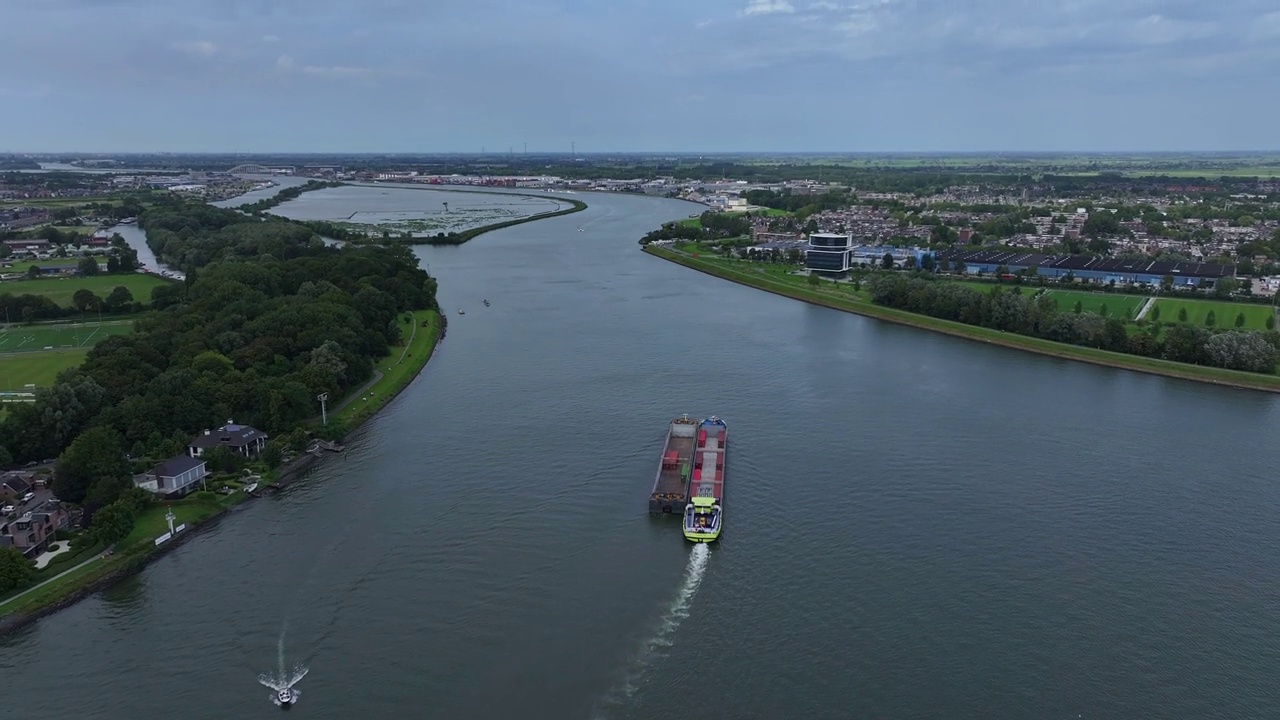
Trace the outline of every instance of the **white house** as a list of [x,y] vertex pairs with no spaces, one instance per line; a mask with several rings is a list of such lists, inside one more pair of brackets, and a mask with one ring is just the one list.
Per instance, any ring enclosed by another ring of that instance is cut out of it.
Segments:
[[[155,484],[154,493],[168,497],[180,497],[194,490],[207,475],[206,463],[203,459],[186,456],[177,456],[159,464],[148,474],[154,478]],[[149,481],[144,487],[151,490]]]

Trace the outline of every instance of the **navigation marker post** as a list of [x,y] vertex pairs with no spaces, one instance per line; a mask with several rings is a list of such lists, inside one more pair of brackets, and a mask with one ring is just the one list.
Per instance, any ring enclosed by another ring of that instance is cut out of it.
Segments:
[[171,537],[175,534],[174,525],[174,521],[176,517],[172,512],[171,506],[168,506],[165,517],[168,525],[169,531]]
[[322,414],[322,425],[327,426],[327,415],[326,402],[328,398],[328,392],[319,394],[317,397],[321,404]]

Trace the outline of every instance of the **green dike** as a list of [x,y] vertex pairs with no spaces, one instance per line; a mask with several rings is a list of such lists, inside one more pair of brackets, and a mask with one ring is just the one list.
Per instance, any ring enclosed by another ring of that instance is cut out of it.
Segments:
[[813,304],[951,335],[1040,354],[1151,374],[1246,389],[1280,392],[1280,377],[1198,366],[1070,345],[963,324],[876,305],[870,302],[809,289],[799,285],[777,280],[764,275],[742,272],[728,266],[727,262],[695,258],[664,248],[645,246],[644,252],[714,276]]
[[348,429],[354,429],[371,417],[404,389],[422,370],[428,362],[441,335],[442,321],[440,313],[430,310],[412,312],[412,324],[403,322],[403,313],[400,320],[402,340],[404,345],[392,348],[392,352],[375,363],[374,369],[382,374],[374,383],[347,400],[348,404],[333,414],[335,418],[340,418]]

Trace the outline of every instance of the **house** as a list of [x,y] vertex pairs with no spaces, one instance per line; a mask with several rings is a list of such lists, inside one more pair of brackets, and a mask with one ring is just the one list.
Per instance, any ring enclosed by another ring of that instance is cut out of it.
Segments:
[[265,446],[268,436],[264,433],[248,425],[236,425],[231,419],[225,425],[215,430],[205,430],[190,441],[187,454],[194,458],[202,457],[204,452],[215,447],[224,447],[245,457],[251,457],[261,452]]
[[33,481],[30,473],[14,472],[0,473],[0,496],[12,501],[22,497],[33,489]]
[[68,515],[58,502],[50,500],[26,512],[19,518],[6,523],[0,522],[0,546],[14,547],[28,557],[34,557],[46,549],[54,537],[57,530],[66,528],[69,524]]
[[208,474],[205,460],[187,456],[178,456],[162,462],[155,466],[147,475],[146,482],[138,485],[165,497],[181,497],[193,491]]

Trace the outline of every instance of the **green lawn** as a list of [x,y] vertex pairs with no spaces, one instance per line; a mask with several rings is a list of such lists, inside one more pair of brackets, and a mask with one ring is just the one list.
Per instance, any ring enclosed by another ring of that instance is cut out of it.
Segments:
[[[1160,299],[1156,303],[1152,311],[1159,307],[1159,322],[1164,323],[1180,322],[1179,311],[1185,308],[1187,315],[1186,323],[1197,326],[1204,326],[1208,313],[1214,311],[1216,318],[1215,327],[1226,328],[1234,328],[1237,315],[1243,313],[1246,319],[1241,329],[1252,330],[1265,330],[1267,318],[1272,316],[1273,308],[1269,305],[1258,305],[1194,299]],[[1151,312],[1146,317],[1151,319]]]
[[104,299],[116,286],[123,286],[129,289],[135,300],[144,303],[149,303],[152,289],[174,281],[147,274],[137,273],[61,278],[46,278],[0,282],[0,294],[10,293],[15,295],[28,294],[44,295],[64,307],[71,307],[73,294],[81,288],[88,289]]
[[168,503],[162,501],[149,508],[138,518],[132,532],[117,544],[117,549],[125,549],[142,543],[153,544],[154,539],[169,531],[165,515],[170,508],[175,516],[174,525],[188,524],[192,525],[224,510],[219,503],[194,500],[182,500]]
[[38,387],[50,387],[60,371],[82,364],[89,348],[37,352],[11,353],[0,354],[0,391],[22,391],[27,384],[33,384]]

